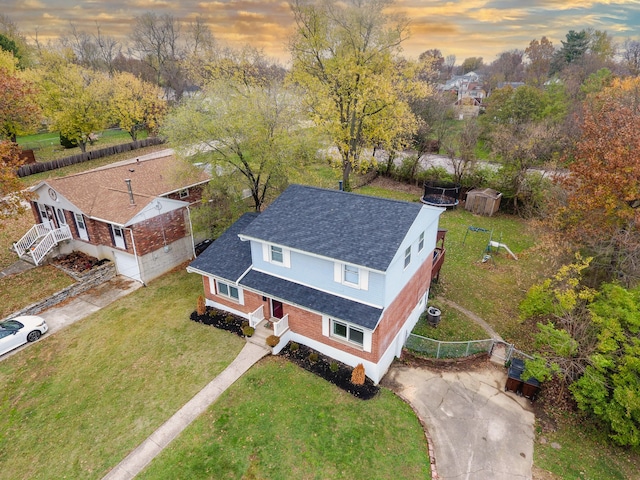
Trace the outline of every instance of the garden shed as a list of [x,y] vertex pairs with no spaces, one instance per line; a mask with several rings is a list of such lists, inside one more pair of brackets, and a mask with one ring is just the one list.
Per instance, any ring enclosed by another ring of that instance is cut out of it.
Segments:
[[491,216],[498,211],[502,194],[490,188],[483,189],[474,189],[468,192],[466,196],[465,209],[479,215]]

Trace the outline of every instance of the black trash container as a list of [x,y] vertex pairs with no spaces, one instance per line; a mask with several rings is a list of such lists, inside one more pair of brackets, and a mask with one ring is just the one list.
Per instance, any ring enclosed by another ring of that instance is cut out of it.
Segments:
[[441,311],[437,308],[433,307],[429,307],[427,310],[427,314],[428,322],[431,326],[435,327],[439,324],[441,315]]

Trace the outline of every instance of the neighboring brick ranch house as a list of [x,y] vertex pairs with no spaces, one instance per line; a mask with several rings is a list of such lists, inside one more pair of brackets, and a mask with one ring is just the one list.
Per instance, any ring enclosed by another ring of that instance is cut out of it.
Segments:
[[295,341],[352,366],[363,363],[368,377],[378,384],[395,357],[399,355],[407,337],[425,308],[431,281],[437,274],[444,258],[444,248],[435,246],[438,239],[444,241],[444,231],[438,231],[439,216],[445,209],[424,205],[298,185],[292,185],[262,213],[245,214],[205,251],[188,266],[187,270],[202,275],[207,304],[247,318],[254,327],[268,320],[273,323],[274,334],[282,337],[275,354],[289,341]]
[[80,251],[100,259],[108,259],[114,262],[118,273],[144,283],[195,257],[194,252],[189,206],[200,202],[203,185],[209,181],[210,175],[195,167],[191,169],[172,155],[159,158],[132,160],[61,178],[46,180],[33,187],[34,196],[31,206],[37,224],[13,247],[21,257],[40,265],[47,256]]

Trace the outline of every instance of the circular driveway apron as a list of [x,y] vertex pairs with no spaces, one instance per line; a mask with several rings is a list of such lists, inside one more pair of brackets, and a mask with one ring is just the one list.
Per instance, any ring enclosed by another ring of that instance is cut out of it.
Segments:
[[395,363],[390,369],[383,382],[412,405],[427,428],[431,438],[437,472],[439,480],[498,480],[531,479],[534,437],[534,416],[529,400],[504,391],[507,376],[505,370],[491,364],[466,371],[444,371],[432,370],[425,367],[410,367]]

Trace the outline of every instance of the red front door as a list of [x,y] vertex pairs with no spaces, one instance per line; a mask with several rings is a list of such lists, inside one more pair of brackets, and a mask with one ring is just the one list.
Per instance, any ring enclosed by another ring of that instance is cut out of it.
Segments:
[[272,299],[271,301],[272,313],[272,317],[278,318],[282,318],[283,316],[283,303]]

